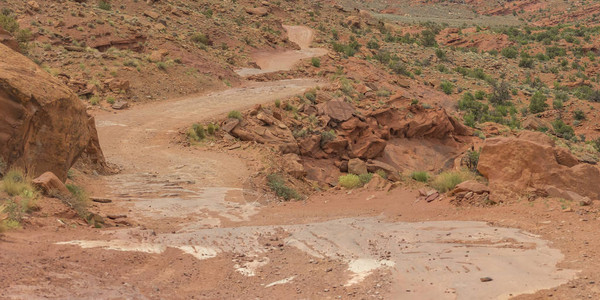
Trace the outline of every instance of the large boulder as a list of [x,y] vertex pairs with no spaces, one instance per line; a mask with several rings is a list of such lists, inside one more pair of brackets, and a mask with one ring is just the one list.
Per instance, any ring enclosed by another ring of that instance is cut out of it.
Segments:
[[479,172],[489,180],[492,193],[515,192],[524,192],[530,189],[539,189],[546,190],[551,186],[566,192],[570,191],[592,199],[600,199],[600,168],[584,163],[577,163],[572,156],[561,149],[555,148],[549,139],[544,134],[537,132],[528,132],[517,137],[503,137],[487,139],[482,148],[479,159],[478,168]]
[[85,151],[96,163],[105,167],[105,162],[100,148],[93,119],[87,114],[85,106],[69,88],[25,57],[4,45],[0,44],[0,157],[10,166],[22,168],[35,177],[47,171],[54,173],[62,181],[66,180],[68,170]]

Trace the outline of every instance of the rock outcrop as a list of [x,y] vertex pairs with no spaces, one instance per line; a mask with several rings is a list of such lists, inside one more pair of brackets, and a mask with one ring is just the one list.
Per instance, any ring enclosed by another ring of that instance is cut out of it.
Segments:
[[553,194],[568,193],[575,193],[581,196],[596,199],[600,199],[600,169],[590,164],[581,163],[567,151],[555,147],[553,141],[542,133],[525,131],[517,137],[507,137],[493,138],[486,140],[480,154],[478,169],[481,174],[489,180],[492,196],[497,196],[502,194],[514,192],[520,193],[533,190],[553,191]]
[[70,89],[25,57],[6,46],[0,44],[0,112],[0,156],[8,165],[24,169],[34,177],[48,171],[52,172],[64,182],[67,177],[67,171],[84,152],[100,168],[105,168],[106,164],[99,145],[93,118],[88,115],[84,105]]

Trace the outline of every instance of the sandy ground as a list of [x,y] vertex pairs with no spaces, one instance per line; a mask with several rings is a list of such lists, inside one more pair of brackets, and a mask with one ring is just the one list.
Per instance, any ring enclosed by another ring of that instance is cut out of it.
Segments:
[[90,189],[96,196],[110,198],[112,203],[95,205],[100,214],[125,214],[131,226],[123,228],[94,229],[83,226],[47,226],[7,234],[0,243],[0,297],[11,299],[65,298],[124,299],[346,299],[505,299],[520,295],[526,299],[598,299],[600,238],[591,235],[599,225],[598,211],[594,206],[563,211],[564,203],[515,201],[503,206],[487,208],[454,207],[444,200],[427,203],[418,200],[411,190],[397,189],[390,192],[333,190],[315,195],[304,201],[281,203],[252,189],[247,181],[261,170],[260,148],[214,151],[204,147],[183,147],[175,142],[179,131],[192,123],[217,117],[230,111],[294,95],[320,84],[310,78],[263,83],[249,83],[243,87],[206,95],[141,106],[119,113],[103,113],[96,116],[101,143],[108,160],[122,167],[120,174],[98,178]]

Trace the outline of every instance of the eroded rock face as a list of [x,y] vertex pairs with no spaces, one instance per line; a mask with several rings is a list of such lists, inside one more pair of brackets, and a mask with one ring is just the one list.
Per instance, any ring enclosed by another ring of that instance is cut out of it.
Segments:
[[561,149],[556,148],[548,137],[538,132],[527,132],[517,137],[504,138],[506,137],[488,139],[484,144],[480,155],[478,167],[479,172],[489,180],[491,191],[501,193],[509,191],[518,192],[523,192],[529,189],[547,189],[551,187],[567,192],[572,192],[593,199],[600,199],[600,170],[594,166],[576,161],[576,159]]
[[24,169],[32,175],[37,176],[47,171],[53,172],[62,181],[66,180],[68,170],[84,151],[91,160],[104,167],[105,163],[99,144],[93,119],[88,115],[84,106],[74,93],[57,79],[50,75],[24,56],[5,46],[0,44],[0,102],[0,155],[8,165]]

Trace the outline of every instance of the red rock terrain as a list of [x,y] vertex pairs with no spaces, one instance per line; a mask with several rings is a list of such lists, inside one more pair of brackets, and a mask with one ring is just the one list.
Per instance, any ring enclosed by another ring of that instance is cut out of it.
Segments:
[[[199,298],[214,299],[287,298],[466,299],[594,299],[599,297],[600,240],[593,234],[600,221],[598,206],[599,193],[598,68],[594,5],[583,1],[278,1],[8,1],[0,14],[0,80],[0,193],[0,298]],[[540,27],[568,20],[564,26]]]

